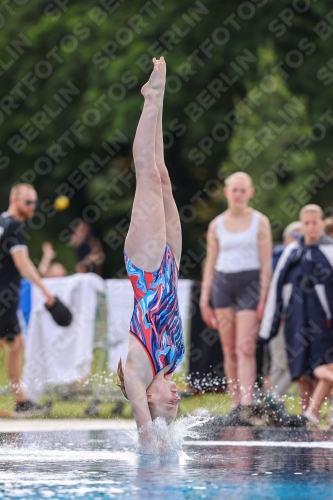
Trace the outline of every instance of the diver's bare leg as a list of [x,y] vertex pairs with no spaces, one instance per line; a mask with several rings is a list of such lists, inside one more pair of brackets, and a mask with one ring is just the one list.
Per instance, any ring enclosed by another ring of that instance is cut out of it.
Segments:
[[156,131],[155,150],[156,164],[160,173],[162,186],[164,209],[165,215],[166,241],[170,246],[178,264],[180,263],[182,243],[180,218],[179,217],[179,213],[173,196],[171,183],[164,159],[164,150],[163,137],[162,122],[163,104],[158,112]]
[[155,138],[158,115],[162,104],[165,85],[166,71],[165,63],[163,57],[158,61],[154,58],[154,68],[149,80],[144,86],[141,91],[145,99],[144,105],[137,129],[133,146],[133,153],[137,181],[130,226],[125,243],[125,250],[132,263],[141,269],[147,271],[154,271],[159,267],[165,250],[166,238],[166,230],[161,178],[156,164],[155,153]]

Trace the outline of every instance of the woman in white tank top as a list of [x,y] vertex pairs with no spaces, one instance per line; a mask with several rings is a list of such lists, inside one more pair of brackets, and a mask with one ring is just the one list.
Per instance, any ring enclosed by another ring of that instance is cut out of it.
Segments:
[[266,216],[248,207],[248,201],[252,198],[254,191],[251,178],[243,172],[236,172],[227,178],[224,192],[229,208],[210,223],[207,236],[207,250],[200,303],[201,314],[208,327],[218,328],[224,356],[224,367],[232,400],[235,406],[252,404],[256,371],[255,355],[258,327],[264,309],[271,277],[272,238],[269,221]]

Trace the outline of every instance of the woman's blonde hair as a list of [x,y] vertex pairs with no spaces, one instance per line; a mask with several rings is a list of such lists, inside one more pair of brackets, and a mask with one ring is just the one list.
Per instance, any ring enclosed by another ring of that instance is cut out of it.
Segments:
[[[128,401],[129,399],[126,392],[124,380],[124,373],[123,369],[122,358],[120,358],[118,363],[117,370],[117,375],[116,384],[121,390],[124,396]],[[152,420],[153,420],[158,417],[157,416],[155,410],[155,406],[153,403],[149,402],[148,401],[148,405]]]
[[329,217],[324,220],[324,230],[326,234],[331,235],[333,234],[333,217]]
[[318,205],[314,204],[309,204],[304,206],[303,207],[299,213],[299,219],[301,219],[304,214],[310,212],[317,212],[321,219],[323,219],[323,212],[322,208]]
[[228,187],[234,179],[240,178],[245,180],[248,181],[249,185],[250,188],[253,189],[253,183],[252,179],[247,173],[240,171],[239,171],[232,174],[225,178],[225,186]]

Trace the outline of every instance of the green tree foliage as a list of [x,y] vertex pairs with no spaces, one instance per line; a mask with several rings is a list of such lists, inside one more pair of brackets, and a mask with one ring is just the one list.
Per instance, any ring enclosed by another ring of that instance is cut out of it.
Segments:
[[313,195],[305,188],[311,185],[311,179],[316,169],[316,158],[314,152],[305,150],[303,137],[307,137],[309,129],[307,98],[293,95],[287,86],[284,78],[280,74],[273,75],[273,69],[277,63],[275,54],[272,47],[267,45],[258,49],[258,85],[254,88],[248,87],[247,99],[233,103],[239,115],[238,119],[239,123],[230,141],[228,158],[221,163],[220,178],[224,177],[238,170],[248,172],[252,176],[255,189],[255,195],[252,201],[252,206],[263,211],[270,219],[274,237],[279,237],[283,228],[291,221],[292,217],[296,220],[298,216],[298,205],[309,203]]
[[[6,208],[10,186],[21,180],[31,181],[37,188],[41,202],[36,217],[28,224],[31,237],[29,248],[34,257],[40,257],[40,244],[45,238],[54,242],[60,259],[73,270],[73,256],[67,242],[76,218],[83,217],[92,222],[103,242],[107,257],[105,272],[107,277],[114,276],[123,267],[122,246],[128,223],[135,186],[131,149],[142,101],[139,90],[147,79],[152,66],[149,61],[154,54],[166,56],[168,72],[164,119],[166,158],[183,223],[184,261],[181,273],[186,277],[199,277],[206,225],[224,206],[220,184],[226,172],[241,168],[231,160],[245,141],[249,141],[269,120],[277,122],[277,111],[297,100],[301,105],[286,130],[273,140],[246,168],[259,187],[266,172],[272,172],[272,166],[301,135],[310,136],[307,155],[299,153],[301,162],[287,162],[292,171],[271,190],[263,190],[254,201],[257,209],[277,218],[283,225],[296,217],[280,208],[286,196],[291,198],[295,206],[300,203],[295,189],[319,168],[326,180],[314,187],[305,186],[305,191],[325,208],[330,206],[331,145],[332,121],[329,110],[333,86],[331,54],[332,25],[329,1],[311,2],[253,0],[249,2],[202,0],[169,1],[151,0],[85,2],[60,0],[48,2],[37,0],[11,0],[3,4],[0,19],[1,59],[0,120],[1,125],[0,188],[2,210]],[[251,104],[251,115],[237,107],[270,73],[279,80],[279,88],[273,93],[262,92],[260,107]],[[71,195],[71,207],[64,212],[55,213],[52,207],[53,199],[61,192]],[[317,122],[325,128],[311,128]]]

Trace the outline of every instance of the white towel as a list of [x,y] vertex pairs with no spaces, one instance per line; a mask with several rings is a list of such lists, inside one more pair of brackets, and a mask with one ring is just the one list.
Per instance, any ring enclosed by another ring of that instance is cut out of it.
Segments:
[[[121,279],[117,280],[106,280],[106,296],[107,304],[109,352],[108,361],[108,367],[111,372],[115,372],[120,357],[125,361],[128,352],[129,332],[130,321],[133,313],[134,299],[133,289],[129,279]],[[178,286],[179,308],[183,326],[185,347],[189,336],[190,318],[190,296],[192,281],[186,279],[178,281]],[[184,365],[186,359],[185,357],[181,364],[177,367],[177,371],[184,369]]]
[[90,273],[86,274],[78,274],[61,278],[50,278],[42,280],[54,295],[58,296],[71,311],[73,316],[72,323],[67,327],[61,327],[56,324],[44,305],[45,299],[40,290],[36,286],[32,286],[31,306],[31,312],[25,346],[25,358],[23,374],[23,387],[27,397],[33,401],[37,401],[43,393],[46,384],[61,384],[71,383],[88,376],[90,372],[93,353],[93,341],[95,322],[95,317],[98,294],[104,292],[104,281],[97,275]]

